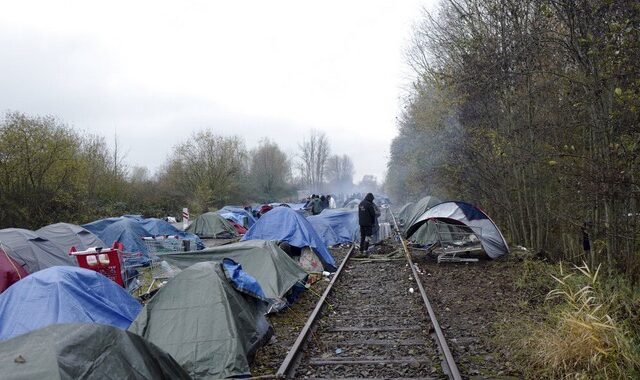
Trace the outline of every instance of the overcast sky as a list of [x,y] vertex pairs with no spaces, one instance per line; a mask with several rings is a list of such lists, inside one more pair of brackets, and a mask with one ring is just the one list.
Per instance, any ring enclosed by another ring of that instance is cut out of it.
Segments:
[[275,140],[290,155],[296,154],[298,144],[312,128],[328,133],[333,153],[350,155],[355,163],[357,181],[366,173],[383,178],[390,142],[396,133],[395,118],[398,114],[401,94],[412,76],[402,57],[410,38],[412,25],[419,20],[422,7],[431,8],[434,1],[424,0],[300,1],[98,1],[18,0],[0,2],[0,110],[15,110],[31,115],[53,115],[76,128],[112,138],[115,132],[128,154],[127,163],[156,169],[162,164],[174,145],[195,131],[209,128],[218,134],[243,136],[250,149],[264,136]]

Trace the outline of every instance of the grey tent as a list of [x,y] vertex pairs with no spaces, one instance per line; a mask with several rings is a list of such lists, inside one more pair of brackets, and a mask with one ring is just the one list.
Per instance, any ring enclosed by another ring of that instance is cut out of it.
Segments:
[[439,199],[431,196],[425,196],[415,203],[407,213],[407,219],[405,220],[404,227],[405,231],[417,221],[427,210],[441,202]]
[[160,257],[178,268],[184,269],[198,262],[209,261],[221,262],[224,258],[229,258],[242,265],[244,271],[256,279],[267,297],[276,301],[272,306],[271,310],[278,310],[287,305],[284,297],[296,284],[304,286],[308,274],[273,241],[257,240],[249,240],[193,252],[173,254],[164,254]]
[[129,328],[129,331],[139,334],[171,355],[194,377],[208,379],[245,376],[250,376],[249,359],[256,350],[269,336],[271,329],[264,315],[265,303],[236,290],[226,276],[221,264],[210,262],[201,262],[188,267],[173,278],[150,300]]
[[216,212],[208,212],[199,216],[190,224],[186,230],[186,232],[192,233],[197,235],[201,238],[227,239],[239,236],[232,224],[229,223],[226,219]]
[[14,228],[9,228],[0,230],[0,240],[1,248],[7,253],[29,273],[31,273],[54,266],[62,265],[77,266],[75,259],[66,252],[60,249],[57,245],[29,230]]
[[81,226],[67,223],[56,223],[41,228],[35,231],[36,234],[47,239],[59,247],[60,251],[67,252],[74,246],[78,251],[82,251],[92,247],[105,247],[105,243],[100,238]]
[[57,324],[25,334],[4,342],[0,347],[0,372],[4,380],[61,379],[191,379],[185,370],[169,355],[137,335],[111,326],[96,324]]
[[406,225],[406,221],[407,221],[410,214],[415,203],[413,202],[409,202],[402,206],[397,212],[397,216],[396,220],[398,224]]

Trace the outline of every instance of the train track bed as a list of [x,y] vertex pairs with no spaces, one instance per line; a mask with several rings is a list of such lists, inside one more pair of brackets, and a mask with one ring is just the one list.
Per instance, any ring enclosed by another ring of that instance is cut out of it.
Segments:
[[[432,330],[424,305],[406,261],[401,254],[392,259],[385,255],[374,255],[373,260],[354,259],[349,261],[327,300],[326,309],[309,341],[294,377],[299,378],[441,378],[446,377],[440,366],[441,355],[431,334]],[[398,243],[396,247],[386,247],[392,251],[399,247]]]
[[[275,332],[275,336],[269,344],[259,349],[251,366],[251,370],[252,376],[261,376],[274,375],[276,371],[285,358],[287,354],[317,303],[321,295],[329,284],[328,279],[322,279],[312,285],[310,289],[302,293],[298,300],[294,303],[292,307],[276,314],[269,315],[268,318]],[[338,266],[347,254],[349,248],[341,247],[337,248],[329,248]]]
[[414,262],[420,269],[422,282],[431,302],[463,378],[523,378],[521,368],[509,345],[502,342],[500,327],[522,317],[535,318],[537,308],[532,303],[544,298],[535,298],[525,292],[516,285],[523,270],[523,264],[509,256],[491,261],[482,261],[475,263],[436,263],[417,250],[412,255]]

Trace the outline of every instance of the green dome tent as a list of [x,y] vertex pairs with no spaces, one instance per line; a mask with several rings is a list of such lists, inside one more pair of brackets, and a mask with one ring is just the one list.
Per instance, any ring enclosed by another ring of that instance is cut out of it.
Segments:
[[192,233],[197,235],[201,238],[226,239],[237,237],[239,236],[232,224],[219,214],[215,212],[208,212],[199,216],[190,224],[186,230],[186,232]]

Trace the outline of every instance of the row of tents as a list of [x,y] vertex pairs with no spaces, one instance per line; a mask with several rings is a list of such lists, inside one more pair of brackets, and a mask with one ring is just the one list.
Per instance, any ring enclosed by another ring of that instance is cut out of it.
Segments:
[[[88,377],[179,378],[217,378],[250,376],[249,363],[257,348],[269,340],[273,331],[266,318],[267,313],[282,311],[304,291],[310,272],[335,271],[335,261],[324,240],[302,214],[289,207],[277,207],[254,222],[239,242],[190,252],[156,253],[151,270],[159,260],[170,264],[177,273],[144,305],[116,283],[96,272],[75,266],[69,256],[59,255],[65,261],[42,266],[8,288],[0,296],[0,369],[11,378],[31,378],[40,374],[58,374],[62,377]],[[142,250],[140,226],[150,228],[148,221],[138,216],[125,216],[96,221],[83,226],[75,226],[75,232],[87,241],[84,246],[70,239],[56,252],[65,252],[69,243],[81,249],[106,243],[100,236],[116,236],[124,242],[127,251]],[[281,247],[285,244],[313,254],[319,263],[317,267],[303,266],[294,255],[289,255]],[[340,241],[352,241],[346,228],[335,215],[333,223],[325,224]],[[105,234],[119,225],[132,231],[112,235]],[[34,233],[31,240],[38,242],[46,239]],[[196,240],[199,236],[181,235]],[[42,342],[50,342],[45,351]],[[108,358],[100,359],[103,350]]]

